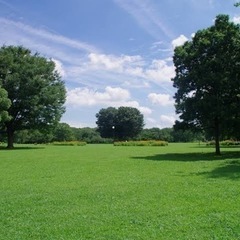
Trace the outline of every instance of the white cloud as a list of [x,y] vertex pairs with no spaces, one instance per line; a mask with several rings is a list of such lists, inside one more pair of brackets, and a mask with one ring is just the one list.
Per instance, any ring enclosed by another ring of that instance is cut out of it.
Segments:
[[170,59],[168,58],[163,60],[155,59],[150,63],[145,62],[141,56],[137,55],[129,56],[131,55],[122,55],[118,56],[94,53],[88,54],[88,60],[81,65],[71,68],[70,71],[74,76],[86,74],[91,74],[97,73],[97,77],[101,76],[101,78],[106,79],[113,79],[114,81],[118,81],[122,84],[130,83],[134,87],[138,87],[140,82],[145,82],[145,87],[148,82],[153,82],[159,85],[162,83],[170,83],[171,78],[173,78],[175,74],[175,69],[172,63],[172,58]]
[[74,107],[83,106],[101,106],[99,105],[106,106],[118,107],[123,106],[134,107],[136,108],[145,115],[149,115],[153,112],[150,108],[142,106],[136,101],[131,100],[131,97],[129,91],[125,89],[119,87],[115,88],[109,86],[108,85],[103,92],[97,91],[92,90],[87,88],[77,88],[70,90],[67,91],[67,105],[70,106],[76,106]]
[[180,36],[172,41],[172,47],[175,48],[175,47],[183,45],[187,40],[188,42],[188,38],[186,36],[182,35],[180,35]]
[[236,24],[240,24],[240,16],[236,16],[232,18],[234,19],[232,21]]
[[[103,68],[107,70],[115,70],[120,72],[124,72],[122,71],[127,68],[131,69],[132,66],[139,66],[143,65],[142,59],[140,56],[136,56],[122,55],[118,57],[113,55],[109,55],[93,53],[90,53],[88,57],[90,62],[89,61],[90,66],[94,67],[95,68]],[[139,71],[139,68],[137,68],[137,71]]]
[[162,106],[167,106],[172,105],[174,104],[174,100],[172,98],[169,94],[161,94],[151,93],[148,95],[148,99],[154,104],[156,104]]
[[76,88],[72,90],[68,90],[67,95],[67,105],[84,106],[91,106],[104,104],[105,105],[112,104],[120,102],[128,101],[130,97],[130,93],[126,90],[121,88],[114,88],[107,86],[109,87],[106,87],[104,92],[99,92],[85,88]]
[[38,51],[43,55],[60,60],[63,62],[73,63],[80,62],[87,53],[100,51],[95,47],[89,44],[66,37],[46,30],[41,28],[35,28],[21,22],[15,21],[0,17],[0,44],[11,45],[22,45],[34,51]]
[[127,82],[131,85],[131,88],[138,87],[144,83],[145,87],[149,83],[153,82],[157,84],[161,87],[162,83],[170,83],[170,79],[174,76],[174,68],[167,59],[163,60],[156,59],[151,62],[147,62],[140,55],[123,55],[101,54],[94,46],[59,35],[48,31],[44,29],[40,29],[18,22],[10,20],[4,18],[0,18],[0,44],[22,45],[35,51],[37,51],[44,55],[51,57],[56,62],[56,68],[67,81],[74,82],[96,88],[102,85],[104,80],[104,84],[108,84],[122,86]]
[[176,117],[169,115],[161,115],[160,118],[160,122],[161,128],[170,127],[172,127],[174,125],[176,118]]
[[175,69],[173,65],[169,65],[166,60],[153,60],[151,65],[150,66],[145,72],[145,78],[149,79],[150,80],[155,80],[153,81],[159,83],[164,82],[169,82],[170,84],[171,77],[172,79],[175,75]]
[[52,60],[55,64],[55,68],[59,74],[63,77],[66,75],[65,72],[64,68],[63,70],[63,66],[62,62],[56,59],[52,59]]
[[95,47],[83,42],[77,41],[57,34],[51,33],[50,32],[43,29],[34,28],[28,25],[22,23],[9,20],[4,18],[0,18],[0,24],[9,27],[17,29],[27,34],[50,41],[56,43],[60,44],[73,48],[86,51],[88,52],[97,51]]

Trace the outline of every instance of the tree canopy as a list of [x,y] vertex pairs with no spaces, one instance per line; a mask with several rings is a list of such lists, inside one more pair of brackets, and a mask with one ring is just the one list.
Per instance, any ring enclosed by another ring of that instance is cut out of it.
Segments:
[[7,111],[11,118],[12,119],[4,122],[8,137],[8,147],[13,148],[13,135],[16,130],[29,129],[45,129],[56,124],[60,119],[65,109],[63,105],[65,101],[65,97],[66,93],[64,84],[58,72],[56,71],[54,62],[41,56],[37,53],[32,54],[30,50],[20,46],[3,46],[0,50],[0,86],[7,91],[11,104]]
[[0,125],[2,121],[3,122],[6,122],[4,121],[10,120],[10,118],[7,111],[11,104],[11,102],[9,98],[8,97],[7,91],[4,89],[0,87]]
[[126,140],[130,138],[132,138],[136,136],[142,131],[144,124],[144,120],[143,116],[138,109],[131,107],[119,107],[118,109],[111,107],[110,107],[106,109],[101,109],[96,115],[97,119],[96,123],[101,136],[107,138],[112,138],[120,140]]
[[229,20],[228,15],[217,15],[214,26],[201,30],[196,33],[192,40],[187,42],[182,46],[175,48],[174,55],[174,63],[176,70],[176,75],[173,79],[173,86],[178,89],[175,95],[176,111],[179,115],[181,120],[177,125],[198,129],[203,129],[214,136],[216,144],[216,154],[220,154],[219,140],[222,134],[230,131],[234,132],[234,129],[238,128],[240,121],[240,37],[240,27]]

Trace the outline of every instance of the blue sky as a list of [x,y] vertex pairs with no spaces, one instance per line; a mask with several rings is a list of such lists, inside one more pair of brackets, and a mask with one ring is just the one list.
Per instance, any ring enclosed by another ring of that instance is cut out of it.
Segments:
[[171,77],[174,77],[174,67],[172,61],[174,47],[190,39],[197,30],[211,26],[217,14],[229,14],[232,21],[240,24],[240,9],[233,6],[236,1],[232,0],[88,0],[43,0],[39,1],[27,0],[0,0],[0,45],[22,45],[42,55],[55,61],[57,70],[61,73],[67,89],[66,112],[63,116],[61,121],[75,127],[96,127],[96,114],[101,108],[125,106],[136,107],[144,114],[145,128],[157,127],[161,128],[171,127],[176,119],[173,96],[176,90],[172,87]]

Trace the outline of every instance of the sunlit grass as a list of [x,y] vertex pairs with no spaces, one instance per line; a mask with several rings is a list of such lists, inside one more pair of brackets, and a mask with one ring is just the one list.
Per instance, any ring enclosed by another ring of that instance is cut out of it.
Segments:
[[111,145],[88,145],[83,147],[61,146],[17,146],[15,150],[0,150],[0,239],[111,239],[115,240],[130,239],[134,240],[143,239],[240,239],[239,211],[240,193],[240,153],[238,148],[225,148],[221,157],[215,157],[213,148],[207,147],[196,144],[171,144],[165,147],[115,147]]

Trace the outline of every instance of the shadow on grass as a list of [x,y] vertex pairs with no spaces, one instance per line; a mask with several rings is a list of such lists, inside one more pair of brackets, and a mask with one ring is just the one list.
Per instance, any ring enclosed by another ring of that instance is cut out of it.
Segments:
[[46,147],[40,146],[18,146],[10,149],[5,146],[0,146],[0,151],[9,151],[24,150],[28,150],[39,149],[43,149]]
[[208,171],[201,172],[195,173],[194,174],[198,176],[204,176],[210,178],[225,178],[235,180],[240,178],[240,152],[234,152],[236,151],[230,152],[225,151],[227,152],[222,152],[222,156],[217,156],[213,153],[173,153],[159,154],[150,156],[140,157],[133,157],[133,159],[140,159],[152,161],[166,161],[187,162],[208,161],[223,160],[223,161],[220,166],[219,166],[212,170]]
[[227,162],[216,168],[211,171],[208,172],[206,171],[195,174],[198,176],[202,176],[210,178],[224,178],[234,180],[238,180],[240,177],[240,161],[234,160],[233,161]]
[[236,152],[234,151],[232,152],[222,152],[222,155],[218,156],[217,156],[213,153],[170,153],[153,155],[149,156],[133,157],[133,159],[139,159],[155,161],[172,161],[185,162],[204,161],[224,160],[229,159],[240,159],[240,152]]

